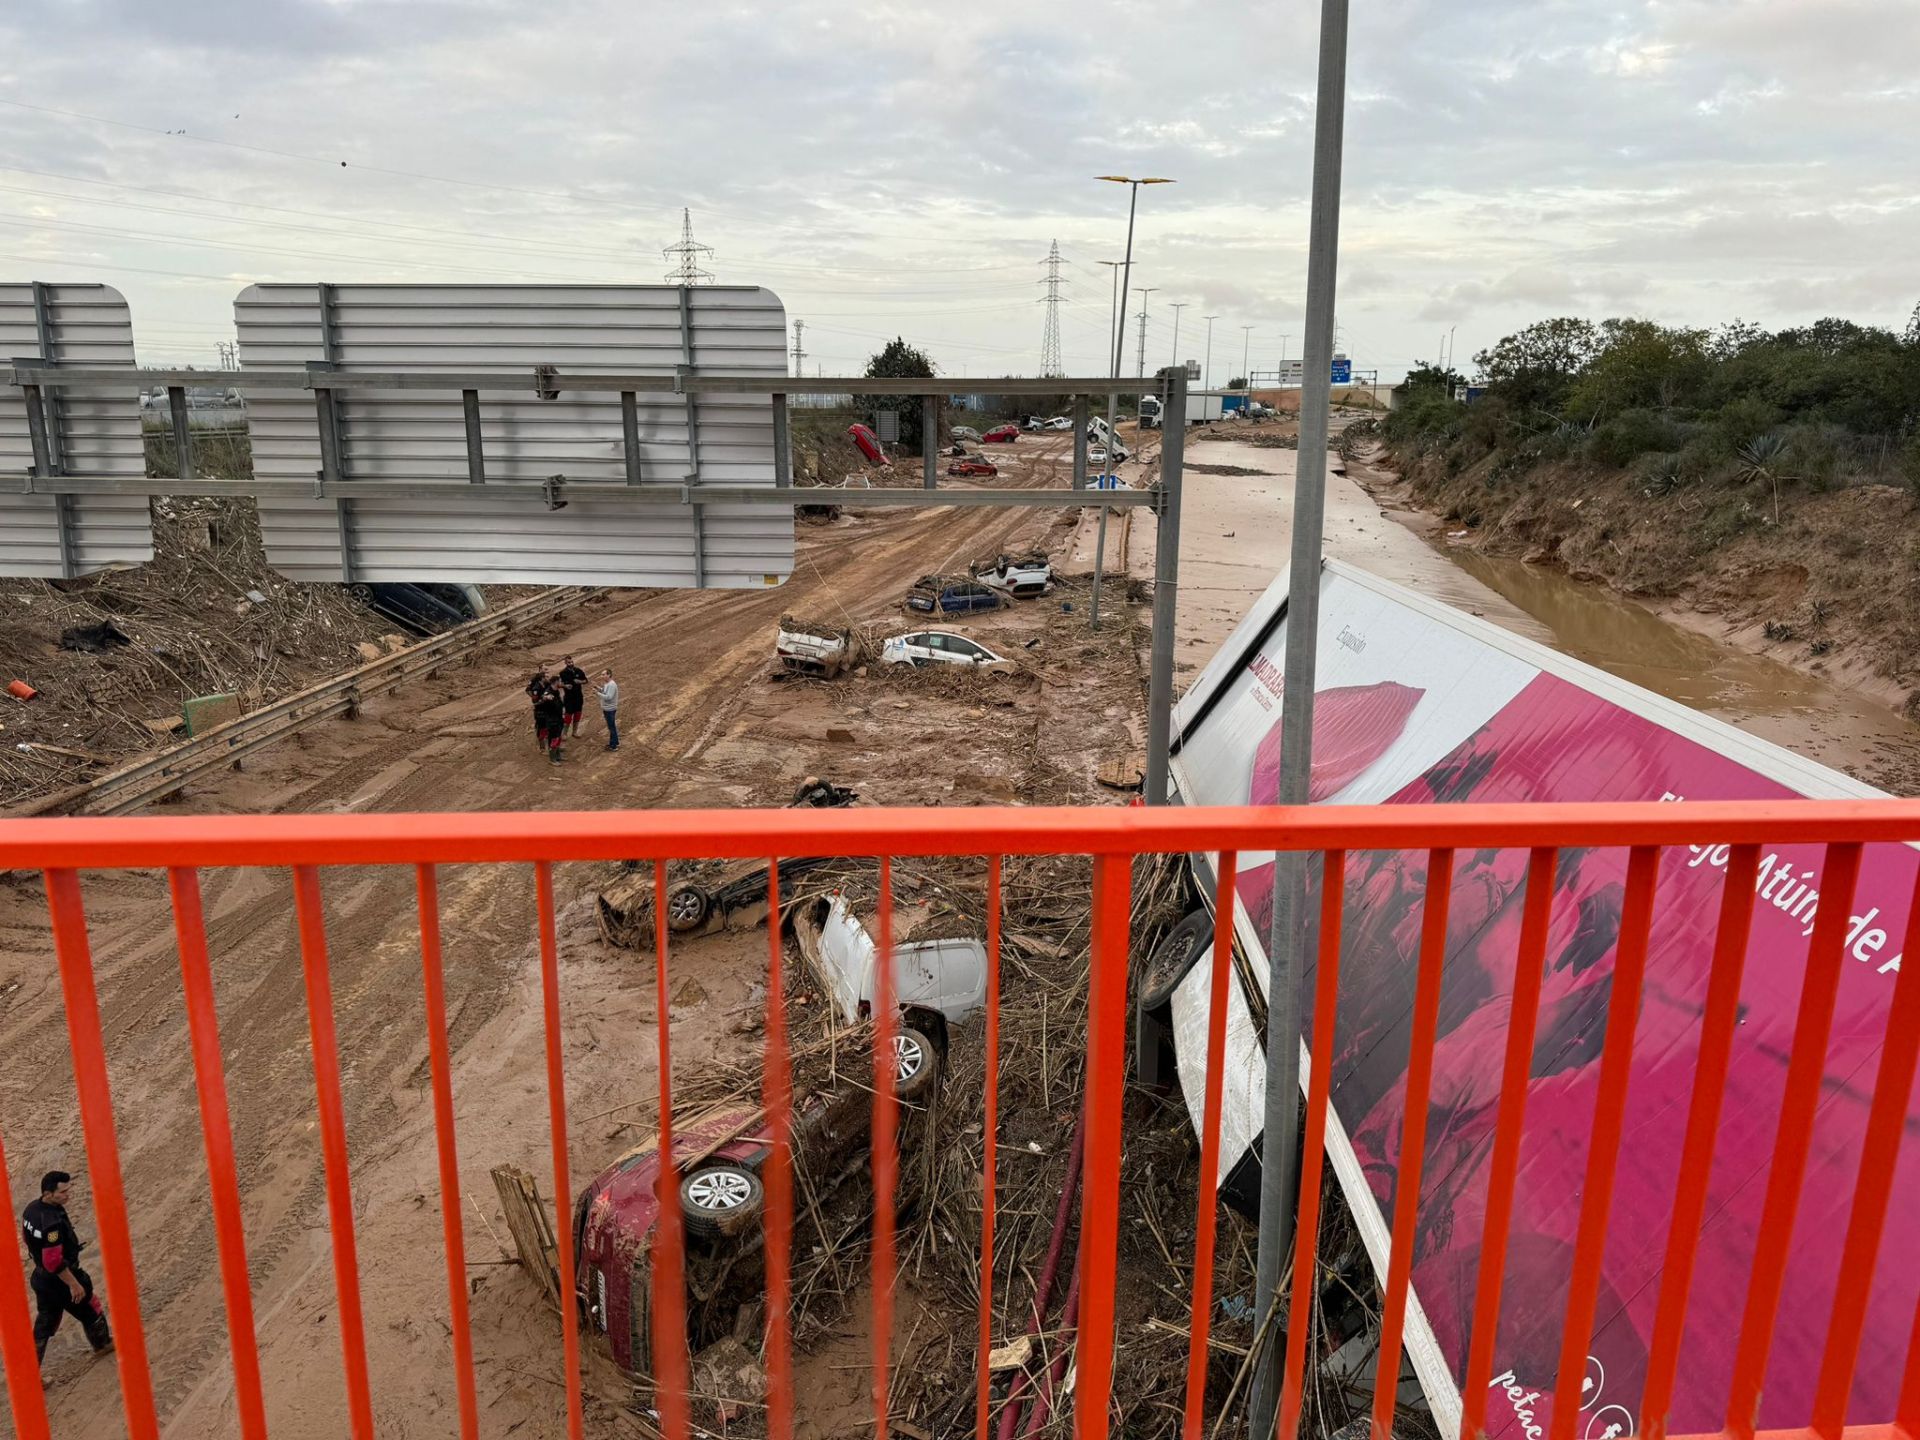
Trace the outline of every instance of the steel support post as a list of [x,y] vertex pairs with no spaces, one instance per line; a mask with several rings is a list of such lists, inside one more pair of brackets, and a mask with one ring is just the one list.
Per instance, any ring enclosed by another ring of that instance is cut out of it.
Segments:
[[51,429],[45,403],[45,394],[42,387],[36,384],[22,384],[21,389],[27,417],[34,475],[39,478],[51,478],[56,472]]
[[[693,393],[685,389],[685,381],[692,376],[694,369],[694,349],[691,287],[682,285],[677,293],[682,360],[676,371],[676,385],[683,393],[688,453],[688,470],[684,480],[690,491],[700,484],[699,442],[697,400]],[[694,584],[696,588],[704,587],[706,572],[705,561],[704,507],[696,501],[690,504],[694,546]]]
[[772,397],[772,415],[774,430],[774,464],[775,484],[778,489],[792,486],[791,461],[791,440],[789,427],[788,398],[784,393],[774,393]]
[[1156,510],[1156,540],[1149,681],[1148,742],[1144,795],[1149,805],[1165,805],[1168,796],[1174,659],[1187,382],[1186,370],[1177,364],[1164,372],[1163,414],[1174,418],[1162,426],[1160,498]]
[[[1349,0],[1322,0],[1300,426],[1297,456],[1282,702],[1282,762],[1277,796],[1251,796],[1252,802],[1308,803],[1316,668],[1339,231]],[[1296,1215],[1301,979],[1318,923],[1308,898],[1313,869],[1305,852],[1280,852],[1275,859],[1269,936],[1268,1030],[1255,1293],[1263,1322],[1255,1331],[1270,1337],[1255,1361],[1249,1415],[1250,1434],[1263,1437],[1274,1432],[1284,1365],[1284,1347],[1264,1317],[1280,1300]],[[1380,1356],[1383,1375],[1398,1374],[1400,1356]]]
[[637,397],[634,391],[621,391],[620,396],[623,442],[624,479],[626,484],[638,486],[641,482],[640,447],[638,428]]
[[191,428],[185,386],[170,386],[167,391],[176,453],[176,474],[183,479],[190,479],[193,475]]
[[1074,438],[1072,468],[1072,489],[1079,490],[1086,488],[1087,472],[1087,431],[1090,412],[1088,397],[1084,394],[1075,394],[1073,402],[1073,414]]
[[[33,282],[30,287],[37,342],[42,365],[57,366],[59,362],[54,326],[52,287],[43,282]],[[48,387],[41,392],[40,407],[45,422],[49,457],[47,474],[62,474],[66,468],[62,419],[63,401],[56,388]]]
[[923,489],[932,490],[937,489],[938,473],[938,420],[937,397],[927,396],[922,398],[923,464]]
[[475,484],[485,484],[485,463],[478,391],[473,389],[462,390],[462,397],[469,482]]

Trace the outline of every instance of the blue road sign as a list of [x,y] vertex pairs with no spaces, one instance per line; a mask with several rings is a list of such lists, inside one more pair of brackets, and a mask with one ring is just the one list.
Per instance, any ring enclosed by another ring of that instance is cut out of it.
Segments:
[[1350,359],[1335,359],[1331,365],[1331,383],[1335,385],[1350,385],[1352,381],[1352,365]]

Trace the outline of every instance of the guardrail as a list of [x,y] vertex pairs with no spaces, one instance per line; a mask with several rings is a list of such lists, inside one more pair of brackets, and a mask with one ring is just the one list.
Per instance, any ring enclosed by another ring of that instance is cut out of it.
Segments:
[[[1556,1375],[1533,1377],[1527,1433],[1571,1440],[1580,1421],[1623,1117],[1663,852],[1694,846],[1694,856],[1725,856],[1723,898],[1665,1265],[1659,1277],[1642,1434],[1664,1435],[1672,1396],[1724,1413],[1724,1434],[1753,1440],[1824,1078],[1823,1064],[1850,942],[1846,901],[1860,872],[1864,845],[1920,838],[1920,801],[1312,808],[1311,809],[1009,809],[42,819],[0,822],[0,867],[43,870],[132,1440],[159,1435],[93,964],[77,871],[162,866],[169,871],[244,1440],[265,1440],[250,1284],[233,1165],[198,870],[204,867],[291,867],[311,1032],[348,1411],[337,1428],[371,1440],[367,1344],[319,868],[328,865],[415,867],[450,1301],[449,1359],[459,1395],[460,1434],[478,1435],[474,1356],[464,1302],[466,1279],[442,989],[437,867],[447,864],[532,865],[537,917],[556,1224],[562,1279],[577,1282],[553,867],[557,862],[682,857],[878,856],[880,948],[891,954],[891,857],[984,855],[988,861],[989,997],[998,997],[999,876],[1002,856],[1081,853],[1093,857],[1084,1149],[1072,1403],[1078,1440],[1106,1440],[1112,1420],[1132,857],[1153,853],[1217,853],[1219,875],[1234,876],[1239,854],[1278,848],[1319,852],[1324,874],[1339,878],[1351,853],[1411,851],[1425,862],[1390,1262],[1373,1403],[1373,1435],[1390,1434],[1415,1251],[1454,859],[1498,848],[1529,851],[1526,911],[1513,958],[1516,989],[1505,1041],[1476,1289],[1464,1370],[1462,1433],[1484,1428],[1558,858],[1593,846],[1630,850]],[[1813,928],[1724,1412],[1680,1380],[1694,1251],[1713,1165],[1718,1108],[1741,1021],[1741,975],[1762,845],[1822,844],[1821,904]],[[1911,1271],[1911,1257],[1879,1249],[1920,1046],[1920,964],[1900,969],[1891,991],[1872,1104],[1847,1220],[1845,1256],[1805,1429],[1836,1440],[1846,1424],[1870,1291],[1879,1270]],[[1281,1333],[1286,1348],[1279,1435],[1293,1436],[1299,1423],[1317,1288],[1316,1225],[1347,904],[1329,883],[1322,898],[1298,1243]],[[772,1135],[766,1167],[768,1434],[790,1437],[796,1416],[791,1333],[787,1311],[793,1262],[792,1076],[779,926],[770,926],[763,1095]],[[683,1258],[671,1133],[663,1133],[653,1271],[656,1403],[665,1435],[689,1436],[688,1357],[672,1285]],[[874,1336],[889,1337],[895,1265],[896,1126],[892,1073],[877,1065],[872,1126]],[[35,1376],[27,1293],[17,1266],[0,1266],[0,1345],[17,1433],[28,1440],[49,1436],[45,1399]],[[1215,932],[1196,1260],[1211,1246],[1230,941],[1226,924]],[[1202,1434],[1212,1297],[1209,1264],[1197,1264],[1192,1294],[1185,1435]],[[673,1117],[666,907],[655,907],[661,1117]],[[561,1337],[571,1440],[582,1440],[581,1313],[562,1306]],[[1909,1352],[1893,1423],[1909,1435],[1920,1420],[1920,1346]],[[890,964],[878,965],[876,1056],[889,1056],[894,1030]],[[883,1339],[871,1370],[877,1433],[889,1434],[890,1349]],[[991,1335],[993,1252],[989,1218],[981,1249],[981,1335]],[[977,1357],[977,1433],[984,1437],[995,1406],[985,1344]],[[996,1075],[997,1009],[988,1009],[986,1075]],[[996,1175],[987,1151],[983,1213],[992,1216]],[[779,899],[778,860],[768,870],[769,900]],[[1920,903],[1906,934],[1920,945]]]
[[141,758],[78,789],[62,791],[52,801],[28,802],[29,814],[39,805],[72,813],[103,816],[124,815],[234,763],[306,727],[333,716],[353,714],[366,697],[391,691],[407,680],[432,673],[529,625],[611,592],[607,587],[559,587],[502,607],[468,623],[332,677],[158,753]]

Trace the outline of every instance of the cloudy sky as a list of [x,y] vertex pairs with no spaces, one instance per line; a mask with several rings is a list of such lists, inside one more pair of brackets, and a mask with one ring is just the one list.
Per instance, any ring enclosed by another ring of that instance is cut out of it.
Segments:
[[[1180,356],[1200,358],[1205,314],[1214,314],[1214,379],[1300,353],[1318,6],[1170,0],[1092,4],[811,0],[802,5],[544,0],[10,0],[0,8],[0,278],[105,280],[129,296],[144,361],[211,364],[239,286],[254,280],[661,281],[685,205],[720,281],[768,285],[807,326],[808,369],[855,370],[884,337],[904,333],[954,376],[1035,372],[1041,353],[1040,262],[1056,239],[1065,258],[1064,353],[1070,373],[1105,373],[1113,260],[1124,246],[1125,192],[1097,174],[1169,175],[1180,183],[1143,191],[1133,278],[1148,287],[1148,366],[1172,359],[1175,302],[1181,302]],[[1790,325],[1833,313],[1898,329],[1920,299],[1920,202],[1913,137],[1920,134],[1920,5],[1911,0],[1362,0],[1354,8],[1339,317],[1343,347],[1388,378],[1435,354],[1451,328],[1461,360],[1517,325],[1552,312]]]

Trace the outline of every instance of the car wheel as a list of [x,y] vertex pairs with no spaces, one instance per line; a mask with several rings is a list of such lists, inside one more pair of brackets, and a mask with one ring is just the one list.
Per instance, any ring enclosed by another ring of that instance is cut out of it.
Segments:
[[711,1238],[738,1235],[759,1218],[764,1204],[764,1191],[759,1177],[746,1167],[730,1164],[705,1166],[685,1176],[680,1187],[680,1195],[686,1227],[690,1234]]
[[1202,908],[1183,918],[1162,940],[1149,957],[1142,978],[1135,1009],[1141,1012],[1158,1011],[1169,1003],[1173,994],[1210,944],[1214,928],[1212,916]]
[[894,1034],[892,1042],[896,1094],[903,1100],[917,1099],[931,1090],[937,1082],[939,1066],[938,1054],[932,1041],[920,1031],[911,1027],[904,1027]]
[[374,597],[371,585],[364,583],[355,583],[348,586],[348,595],[355,602],[362,605],[371,605]]
[[669,888],[667,900],[668,928],[675,933],[684,933],[696,929],[707,920],[711,907],[711,898],[704,888],[693,882],[682,882]]

